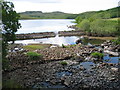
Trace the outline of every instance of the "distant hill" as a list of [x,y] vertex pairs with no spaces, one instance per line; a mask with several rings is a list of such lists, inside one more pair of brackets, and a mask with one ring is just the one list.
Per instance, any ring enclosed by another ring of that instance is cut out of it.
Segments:
[[120,17],[120,13],[119,15],[118,12],[120,9],[120,7],[114,7],[116,8],[112,8],[107,10],[94,11],[90,11],[78,14],[74,14],[61,12],[60,11],[48,12],[43,13],[42,11],[28,11],[20,13],[19,12],[20,16],[20,19],[74,19],[78,16],[80,16],[82,19],[87,18],[93,17],[96,18],[103,18],[107,19],[112,18]]
[[96,11],[92,11],[81,13],[77,16],[82,17],[80,18],[85,19],[86,17],[86,19],[91,17],[92,18],[97,18],[95,19],[102,18],[103,19],[116,18],[120,17],[120,14],[118,13],[120,9],[120,7],[117,7],[113,8],[105,10]]
[[43,13],[42,11],[28,11],[24,12],[18,14],[20,14],[20,19],[73,19],[77,17],[79,15],[77,14],[73,14],[61,12],[60,11],[50,12]]

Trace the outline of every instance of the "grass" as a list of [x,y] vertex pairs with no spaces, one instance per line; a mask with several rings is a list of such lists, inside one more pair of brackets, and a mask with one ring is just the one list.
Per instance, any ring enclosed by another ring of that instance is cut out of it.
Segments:
[[33,44],[29,45],[23,46],[23,48],[29,50],[29,51],[33,51],[37,49],[43,49],[48,48],[52,45],[48,44]]
[[92,56],[96,58],[101,58],[99,59],[103,58],[104,54],[102,53],[97,52],[93,52],[92,54],[91,52],[91,56]]
[[42,59],[42,55],[35,52],[27,52],[27,54],[30,58],[30,60],[37,60]]
[[60,64],[63,65],[67,65],[67,62],[65,61],[61,61]]

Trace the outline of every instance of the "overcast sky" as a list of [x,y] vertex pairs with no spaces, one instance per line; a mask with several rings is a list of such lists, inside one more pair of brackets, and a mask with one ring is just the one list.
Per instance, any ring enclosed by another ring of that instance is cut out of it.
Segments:
[[104,10],[118,6],[118,4],[119,0],[8,0],[6,1],[11,1],[13,2],[15,6],[15,10],[18,12],[31,11],[41,11],[45,12],[60,11],[68,13],[79,13],[89,11],[91,11]]

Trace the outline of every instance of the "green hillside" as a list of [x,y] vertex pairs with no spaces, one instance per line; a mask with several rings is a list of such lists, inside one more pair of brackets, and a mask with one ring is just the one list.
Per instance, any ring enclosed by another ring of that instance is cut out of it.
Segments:
[[77,17],[77,14],[72,14],[60,12],[59,11],[53,12],[42,13],[41,11],[27,11],[25,12],[19,13],[20,15],[20,19],[73,19]]
[[120,17],[120,13],[119,15],[118,12],[120,9],[120,7],[114,7],[116,8],[112,8],[107,10],[93,11],[92,11],[81,13],[77,16],[79,16],[83,19],[88,18],[97,18],[95,19],[101,18],[105,19],[112,18]]
[[120,37],[120,29],[119,31],[120,26],[118,24],[118,19],[120,16],[118,12],[120,8],[120,7],[115,7],[117,8],[114,8],[106,10],[96,11],[86,12],[79,14],[77,18],[75,19],[75,23],[77,23],[77,25],[76,26],[80,28],[86,32],[86,34],[93,36],[114,36],[119,35]]

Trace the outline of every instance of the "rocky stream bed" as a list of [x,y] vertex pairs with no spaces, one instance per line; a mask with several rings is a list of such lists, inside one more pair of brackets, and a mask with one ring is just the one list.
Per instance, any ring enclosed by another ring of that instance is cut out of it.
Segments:
[[[43,55],[43,59],[42,60],[34,61],[29,61],[29,57],[27,57],[25,53],[28,51],[26,50],[14,52],[11,52],[7,57],[10,61],[11,69],[9,70],[3,71],[3,80],[5,81],[9,79],[14,80],[22,86],[22,87],[27,88],[51,88],[78,89],[82,90],[80,89],[98,90],[96,89],[103,90],[119,90],[120,86],[119,77],[119,71],[120,65],[119,61],[120,55],[120,45],[116,46],[111,43],[113,42],[107,41],[100,45],[94,46],[77,44],[77,45],[65,48],[59,47],[55,47],[37,50],[34,51]],[[97,58],[91,56],[91,52],[92,54],[94,52],[100,52],[104,53],[104,56],[102,60],[100,60]],[[67,65],[63,65],[62,66],[61,61],[67,62]]]

